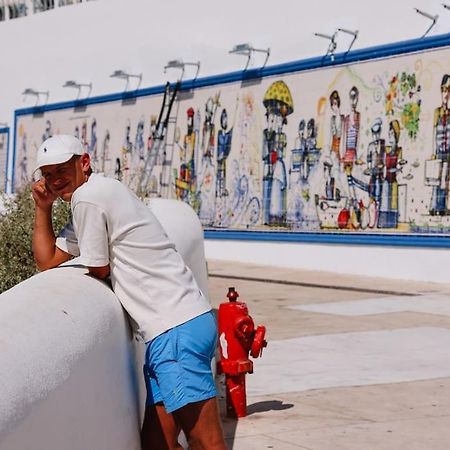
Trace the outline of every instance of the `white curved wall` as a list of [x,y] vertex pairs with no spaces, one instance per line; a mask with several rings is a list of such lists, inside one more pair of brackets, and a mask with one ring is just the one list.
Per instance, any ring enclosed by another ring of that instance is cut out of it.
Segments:
[[[85,268],[74,265],[75,259],[67,265],[41,273],[0,295],[0,378],[2,382],[0,393],[0,449],[5,450],[47,450],[51,449],[74,450],[140,450],[139,434],[145,394],[142,372],[144,345],[133,340],[125,315],[114,293],[103,283],[87,275]],[[199,282],[200,287],[207,292],[207,279],[201,227],[194,212],[185,203],[169,200],[159,200],[151,207]]]
[[201,224],[193,209],[188,204],[176,200],[155,198],[150,200],[149,206],[158,219],[170,238],[175,244],[178,252],[182,255],[186,264],[192,271],[200,288],[206,297],[209,298],[208,289],[208,279],[204,247],[203,232]]
[[84,274],[84,268],[65,267],[51,270],[35,276],[0,296],[0,376],[2,383],[0,394],[0,446],[1,450],[88,449],[139,449],[139,427],[136,378],[132,356],[131,339],[121,307],[115,295],[102,283]]

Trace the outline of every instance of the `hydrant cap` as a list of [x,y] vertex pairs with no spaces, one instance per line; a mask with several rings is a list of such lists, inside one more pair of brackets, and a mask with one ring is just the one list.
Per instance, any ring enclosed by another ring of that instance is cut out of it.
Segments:
[[228,294],[227,293],[227,298],[228,298],[230,302],[236,302],[239,295],[237,291],[236,291],[234,287],[229,287]]

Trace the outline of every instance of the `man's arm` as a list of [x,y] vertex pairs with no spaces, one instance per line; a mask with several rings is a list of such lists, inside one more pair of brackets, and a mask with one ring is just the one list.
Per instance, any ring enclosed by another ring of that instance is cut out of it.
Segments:
[[103,281],[107,278],[110,273],[110,267],[111,266],[107,265],[106,266],[98,267],[88,267],[89,273],[92,276]]
[[32,193],[35,204],[35,218],[32,241],[32,247],[35,261],[38,268],[42,271],[55,267],[70,259],[71,255],[63,251],[56,246],[56,238],[52,226],[52,205],[56,197],[46,189],[45,180],[42,179],[32,185]]

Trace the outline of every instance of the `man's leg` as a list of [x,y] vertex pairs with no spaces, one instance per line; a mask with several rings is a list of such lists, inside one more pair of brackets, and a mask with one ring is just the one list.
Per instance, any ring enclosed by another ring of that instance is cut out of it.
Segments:
[[182,428],[190,445],[190,449],[195,450],[227,450],[220,421],[217,400],[215,397],[206,400],[189,404],[172,413],[176,421]]
[[211,370],[211,361],[216,346],[217,330],[213,314],[209,312],[169,330],[147,344],[146,365],[144,369],[147,387],[147,406],[143,431],[144,450],[153,449],[179,448],[177,443],[178,431],[182,428],[190,444],[192,449],[226,450],[218,412],[215,384]]
[[142,443],[142,450],[182,450],[182,446],[178,443],[178,436],[180,431],[180,427],[176,423],[172,414],[168,414],[162,404],[150,406],[146,407],[143,426],[141,435]]

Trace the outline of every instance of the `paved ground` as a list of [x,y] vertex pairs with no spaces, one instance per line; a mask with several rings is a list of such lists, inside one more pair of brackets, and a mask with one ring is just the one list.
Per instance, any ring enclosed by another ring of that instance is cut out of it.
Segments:
[[[238,421],[224,418],[224,427],[229,448],[236,450],[266,449],[355,450],[369,449],[450,450],[450,285],[419,283],[337,275],[329,273],[292,270],[214,261],[209,261],[210,296],[215,307],[225,300],[228,287],[235,286],[241,297],[247,304],[256,324],[266,324],[269,344],[261,359],[255,360],[255,373],[248,376],[248,416]],[[224,401],[221,405],[224,417]]]

